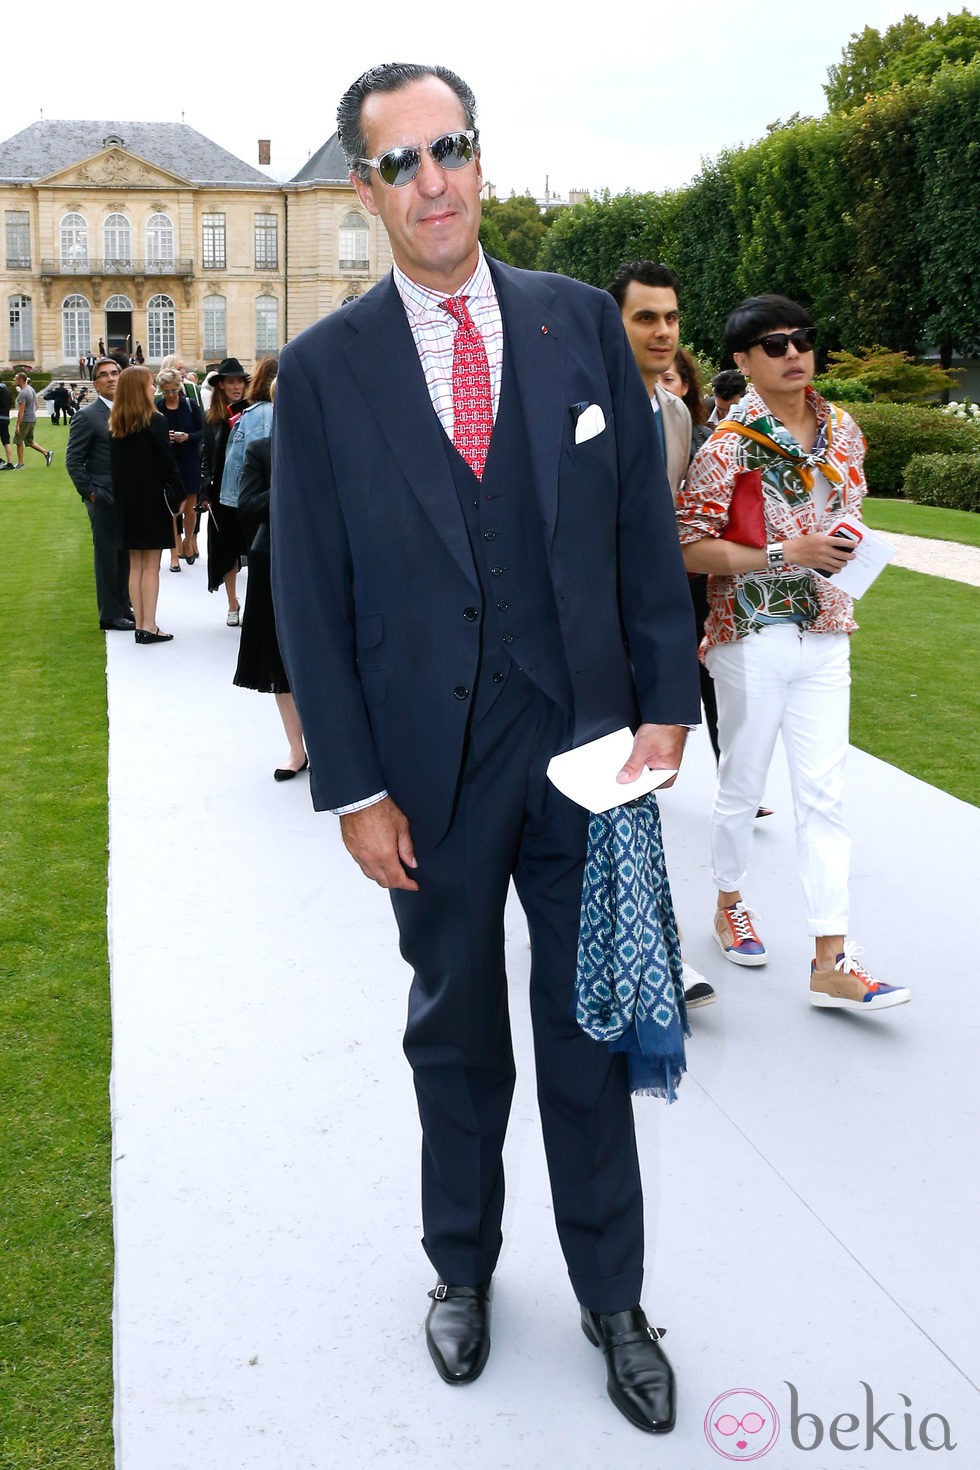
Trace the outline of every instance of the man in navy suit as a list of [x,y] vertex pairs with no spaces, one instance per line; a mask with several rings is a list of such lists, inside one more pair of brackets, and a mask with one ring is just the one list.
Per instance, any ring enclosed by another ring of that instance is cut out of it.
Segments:
[[[590,1040],[574,1022],[573,991],[588,815],[552,788],[544,773],[551,755],[629,724],[637,733],[622,779],[624,802],[642,767],[676,768],[699,703],[693,622],[663,463],[644,389],[612,298],[576,282],[487,262],[479,245],[481,171],[473,95],[447,69],[401,65],[374,67],[347,91],[338,111],[339,133],[362,206],[386,225],[396,268],[369,293],[303,333],[281,353],[273,442],[272,573],[281,646],[308,740],[315,807],[339,813],[345,844],[366,875],[390,890],[404,957],[414,970],[405,1040],[422,1120],[423,1245],[438,1275],[425,1331],[437,1372],[450,1384],[475,1380],[490,1352],[490,1284],[500,1247],[504,1186],[501,1156],[514,1080],[504,964],[503,910],[511,879],[527,915],[532,951],[530,984],[538,1092],[557,1228],[587,1337],[606,1353],[609,1396],[637,1427],[661,1433],[674,1425],[673,1374],[642,1311],[643,1206],[625,1058]],[[486,456],[471,454],[462,391],[472,386],[485,405]]]

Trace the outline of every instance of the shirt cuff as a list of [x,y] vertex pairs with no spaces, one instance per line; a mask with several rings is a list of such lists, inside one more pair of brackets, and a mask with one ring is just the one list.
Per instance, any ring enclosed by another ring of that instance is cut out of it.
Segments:
[[336,809],[329,809],[334,815],[341,816],[354,813],[376,804],[388,796],[387,789],[364,799]]

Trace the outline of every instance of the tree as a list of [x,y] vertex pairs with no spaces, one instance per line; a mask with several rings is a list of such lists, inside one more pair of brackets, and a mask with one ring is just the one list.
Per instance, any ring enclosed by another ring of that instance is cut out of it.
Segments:
[[834,352],[829,354],[833,377],[856,381],[871,390],[876,401],[905,403],[934,396],[956,386],[956,378],[942,368],[931,364],[917,364],[907,353],[890,351],[877,345],[858,353]]
[[883,35],[870,26],[860,33],[853,33],[838,65],[828,68],[828,82],[824,88],[829,110],[838,113],[860,106],[872,95],[878,95],[896,85],[903,86],[915,80],[929,80],[945,63],[966,64],[980,54],[980,18],[965,9],[927,25],[910,13],[888,28]]
[[552,224],[565,211],[554,207],[542,212],[536,200],[527,194],[503,200],[492,198],[483,201],[483,217],[485,224],[492,224],[498,231],[506,251],[502,258],[519,267],[529,269],[535,268],[542,245]]

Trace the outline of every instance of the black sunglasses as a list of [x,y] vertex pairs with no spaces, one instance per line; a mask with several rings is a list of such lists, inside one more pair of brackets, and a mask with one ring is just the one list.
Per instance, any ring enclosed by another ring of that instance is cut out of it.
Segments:
[[771,358],[779,358],[785,356],[791,343],[799,354],[813,351],[817,334],[816,327],[798,329],[790,333],[778,332],[767,334],[749,343],[749,348],[757,345],[762,347],[765,354]]
[[[416,177],[422,162],[422,149],[414,146],[405,146],[392,149],[373,159],[361,158],[354,160],[355,164],[364,165],[376,168],[382,181],[392,187],[399,187],[408,183]],[[475,129],[445,133],[424,146],[436,163],[445,170],[457,170],[469,163],[474,157]]]

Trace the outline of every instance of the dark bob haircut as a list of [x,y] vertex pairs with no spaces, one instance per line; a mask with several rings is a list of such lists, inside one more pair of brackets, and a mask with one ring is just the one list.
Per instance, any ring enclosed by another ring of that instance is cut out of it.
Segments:
[[724,333],[726,353],[745,352],[761,336],[784,327],[795,328],[815,327],[814,319],[805,308],[785,296],[772,294],[748,298],[738,305],[727,320]]
[[460,101],[464,115],[464,128],[475,132],[474,149],[479,148],[479,133],[476,127],[476,100],[473,92],[459,76],[446,67],[404,63],[384,63],[371,68],[360,76],[347,90],[341,100],[337,112],[338,136],[351,171],[365,181],[370,181],[370,168],[355,161],[366,156],[367,148],[361,124],[361,113],[364,100],[371,94],[392,92],[432,77],[444,82]]
[[620,267],[606,288],[621,310],[629,285],[634,281],[642,285],[672,289],[679,300],[681,292],[681,282],[676,273],[666,265],[649,260],[635,260],[626,263]]

